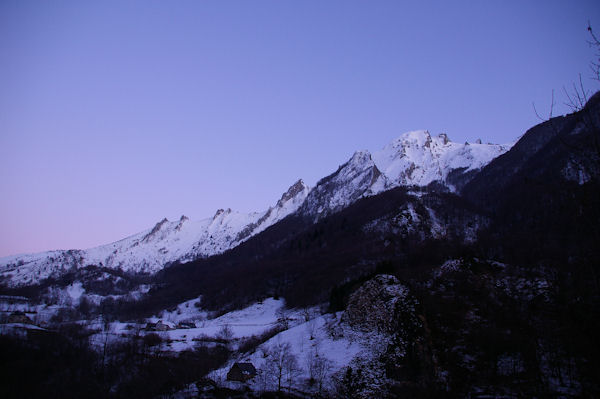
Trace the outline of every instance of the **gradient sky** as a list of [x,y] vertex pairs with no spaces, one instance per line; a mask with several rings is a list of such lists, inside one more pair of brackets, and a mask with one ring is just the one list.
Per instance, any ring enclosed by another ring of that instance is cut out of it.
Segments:
[[53,249],[85,248],[114,241],[148,228],[164,217],[174,220],[182,214],[198,219],[212,216],[218,207],[243,211],[266,210],[298,177],[313,185],[360,149],[377,150],[405,131],[420,129],[447,133],[453,141],[512,142],[538,121],[531,103],[547,115],[553,88],[557,92],[555,114],[567,113],[560,90],[578,79],[579,72],[590,91],[600,87],[589,79],[594,52],[587,43],[587,20],[600,32],[600,1],[446,1],[440,2],[368,1],[114,1],[1,1],[0,5],[0,256]]

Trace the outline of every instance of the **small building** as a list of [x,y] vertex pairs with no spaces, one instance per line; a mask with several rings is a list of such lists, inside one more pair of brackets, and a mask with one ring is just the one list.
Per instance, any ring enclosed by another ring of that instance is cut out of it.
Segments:
[[252,363],[244,363],[235,363],[231,368],[227,374],[227,381],[234,381],[245,382],[251,379],[256,376],[257,372],[255,368]]
[[160,320],[156,323],[155,330],[158,331],[165,331],[170,330],[173,328],[161,320]]
[[19,311],[14,311],[9,317],[7,322],[12,323],[33,324],[32,320],[23,312]]
[[156,331],[156,323],[154,323],[150,322],[146,324],[145,330],[148,331]]
[[157,331],[161,332],[164,331],[173,330],[174,328],[173,326],[168,324],[168,322],[164,322],[160,319],[159,321],[155,323],[149,322],[146,324],[145,330],[148,331]]
[[178,328],[183,329],[187,329],[196,328],[196,327],[195,323],[191,322],[188,321],[188,322],[183,321],[178,323]]
[[196,381],[195,385],[199,392],[205,395],[211,393],[212,393],[217,390],[217,384],[212,380],[208,378],[201,378],[200,380]]

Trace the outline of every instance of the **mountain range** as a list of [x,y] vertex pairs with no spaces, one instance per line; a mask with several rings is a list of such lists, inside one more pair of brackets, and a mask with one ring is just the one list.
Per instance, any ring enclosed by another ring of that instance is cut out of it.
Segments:
[[281,197],[276,204],[265,211],[245,214],[227,209],[218,209],[213,217],[193,222],[185,216],[174,222],[163,219],[152,228],[110,244],[84,250],[60,250],[0,258],[0,276],[11,286],[32,284],[52,276],[56,277],[67,271],[91,265],[121,270],[125,272],[154,274],[173,262],[185,262],[222,253],[236,246],[295,212],[312,217],[315,221],[347,207],[359,199],[374,195],[398,187],[422,187],[433,184],[439,184],[454,193],[471,176],[492,160],[510,149],[511,145],[482,144],[480,140],[475,143],[460,144],[450,141],[445,133],[433,136],[427,131],[413,131],[402,135],[377,152],[358,151],[334,173],[320,180],[315,187],[309,188],[301,179],[293,184]]

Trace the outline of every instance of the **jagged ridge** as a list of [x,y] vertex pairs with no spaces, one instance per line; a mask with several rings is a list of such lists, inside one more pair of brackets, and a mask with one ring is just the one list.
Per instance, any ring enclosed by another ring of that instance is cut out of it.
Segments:
[[52,251],[35,254],[12,256],[0,259],[0,275],[8,280],[9,285],[23,285],[32,284],[45,278],[59,275],[66,270],[92,265],[102,266],[137,273],[155,273],[170,263],[188,261],[221,253],[235,246],[280,220],[297,209],[307,196],[309,189],[301,179],[286,191],[276,205],[263,212],[245,214],[226,209],[219,209],[213,217],[198,221],[192,221],[184,215],[176,222],[170,222],[166,218],[157,223],[153,228],[113,243],[85,250]]

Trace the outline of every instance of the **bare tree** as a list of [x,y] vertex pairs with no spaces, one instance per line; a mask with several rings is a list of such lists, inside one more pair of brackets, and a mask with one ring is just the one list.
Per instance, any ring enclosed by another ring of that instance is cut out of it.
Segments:
[[[577,82],[573,82],[570,88],[562,87],[567,100],[564,104],[573,112],[581,111],[584,108],[590,97],[591,92],[584,87],[582,74],[579,74]],[[591,80],[600,81],[600,41],[593,31],[590,23],[588,22],[587,29],[590,35],[588,43],[595,51],[594,59],[590,63],[590,68],[592,72]],[[555,104],[554,89],[552,92],[552,99],[548,118],[545,118],[540,115],[534,105],[534,110],[539,119],[544,121],[552,118]]]
[[292,349],[290,343],[278,341],[269,348],[267,358],[264,367],[264,369],[260,371],[271,377],[272,380],[277,387],[277,391],[281,391],[283,384],[287,382],[288,388],[289,388],[298,374],[299,369],[296,356],[292,353]]
[[280,307],[276,312],[277,322],[280,327],[284,330],[290,329],[289,328],[289,322],[290,320],[286,311],[283,307]]
[[318,347],[314,347],[308,354],[306,359],[306,363],[309,374],[310,383],[316,385],[318,390],[319,395],[322,393],[324,384],[332,368],[332,362],[326,358],[322,356],[319,352]]
[[[585,145],[579,144],[565,136],[559,136],[560,126],[554,123],[553,115],[555,103],[555,94],[553,89],[552,93],[550,110],[547,118],[540,115],[534,105],[534,112],[539,119],[544,122],[548,121],[551,127],[559,138],[562,144],[577,155],[583,155],[584,163],[576,156],[572,156],[571,163],[577,166],[579,170],[585,170],[585,162],[591,162],[592,168],[596,169],[600,168],[600,118],[595,110],[595,106],[586,106],[592,96],[593,92],[585,87],[583,77],[579,74],[577,82],[573,82],[570,88],[563,87],[563,93],[566,99],[564,105],[573,113],[578,113],[582,131],[589,141]],[[587,29],[590,36],[588,43],[595,51],[594,59],[590,63],[590,68],[592,72],[591,80],[600,81],[600,41],[594,32],[589,21]]]
[[230,324],[227,324],[223,325],[219,332],[217,334],[218,338],[222,339],[226,341],[230,341],[233,337],[233,332],[229,325]]
[[[578,82],[572,84],[572,88],[569,90],[563,87],[563,90],[567,98],[565,105],[570,108],[573,113],[581,110],[584,108],[590,97],[590,91],[585,89],[581,74],[579,74]],[[588,43],[596,52],[594,60],[590,62],[590,68],[592,72],[591,80],[600,81],[600,41],[594,33],[590,23],[588,21],[588,25],[587,29],[590,35]]]
[[269,390],[271,379],[267,369],[266,364],[264,364],[266,365],[258,370],[257,369],[257,374],[254,380],[256,381],[258,385],[260,390],[265,391]]
[[594,80],[600,81],[600,41],[593,31],[590,23],[588,20],[588,25],[587,29],[591,37],[588,41],[590,47],[594,48],[596,52],[595,56],[598,60],[595,60],[590,63],[590,67],[592,71]]
[[107,369],[106,368],[107,349],[109,344],[110,334],[111,334],[112,326],[109,320],[108,319],[103,317],[103,324],[102,322],[103,330],[103,345],[102,366],[103,370]]
[[302,314],[305,322],[307,322],[312,318],[311,309],[307,307],[304,307],[302,310]]
[[298,377],[301,373],[301,369],[299,365],[298,361],[295,355],[291,355],[286,358],[284,366],[285,375],[285,379],[287,384],[288,392],[290,391],[293,383]]

